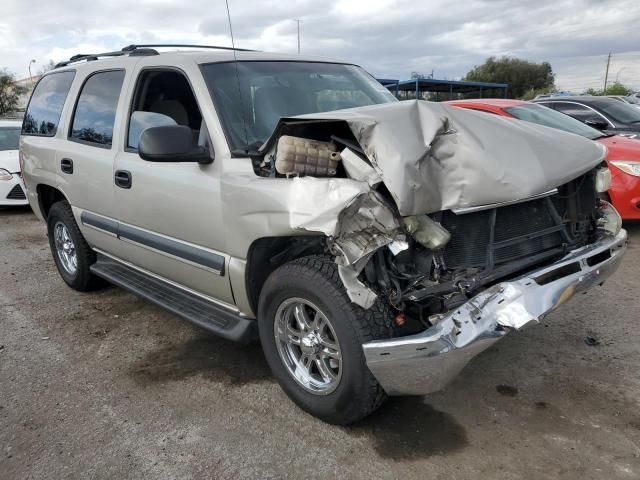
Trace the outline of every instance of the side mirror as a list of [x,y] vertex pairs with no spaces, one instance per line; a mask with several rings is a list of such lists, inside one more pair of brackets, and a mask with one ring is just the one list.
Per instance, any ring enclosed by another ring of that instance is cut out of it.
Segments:
[[590,117],[584,121],[585,124],[599,130],[603,130],[608,128],[609,124],[603,119],[599,117]]
[[138,152],[140,157],[145,160],[155,162],[195,162],[203,164],[213,163],[208,151],[204,147],[198,146],[193,136],[193,132],[189,127],[181,125],[167,125],[147,128],[141,134],[138,146]]

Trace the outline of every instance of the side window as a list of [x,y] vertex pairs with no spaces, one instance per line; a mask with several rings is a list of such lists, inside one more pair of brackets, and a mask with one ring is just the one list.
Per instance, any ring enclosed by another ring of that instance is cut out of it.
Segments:
[[70,132],[70,138],[104,147],[110,147],[112,143],[113,133],[117,106],[125,74],[123,70],[94,73],[85,81],[77,101]]
[[24,119],[22,129],[22,135],[28,135],[53,136],[55,135],[62,110],[75,75],[74,71],[65,71],[46,75],[40,80],[35,89],[30,100]]
[[169,125],[180,125],[187,126],[192,130],[195,141],[202,146],[207,146],[207,138],[202,116],[195,97],[187,79],[181,72],[173,70],[152,69],[141,72],[136,85],[130,117],[127,144],[128,148],[137,150],[140,136],[145,129],[151,127]]
[[596,115],[593,111],[586,107],[581,105],[572,103],[564,102],[554,102],[555,108],[557,110],[579,120],[583,121]]

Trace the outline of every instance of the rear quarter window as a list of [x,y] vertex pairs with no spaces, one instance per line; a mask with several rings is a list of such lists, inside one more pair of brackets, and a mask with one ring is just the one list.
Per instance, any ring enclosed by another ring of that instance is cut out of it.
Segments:
[[57,130],[59,120],[69,91],[75,75],[74,71],[65,71],[63,72],[51,73],[43,77],[38,83],[31,97],[24,119],[22,129],[22,135],[54,136]]

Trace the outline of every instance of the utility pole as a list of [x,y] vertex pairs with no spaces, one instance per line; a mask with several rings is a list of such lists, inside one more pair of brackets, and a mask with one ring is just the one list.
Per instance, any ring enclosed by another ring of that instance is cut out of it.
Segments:
[[297,51],[299,55],[301,51],[300,42],[300,23],[303,21],[300,19],[295,19],[295,20],[297,23]]
[[609,65],[610,67],[611,52],[609,52],[607,62],[605,74],[604,87],[603,95],[604,94],[606,94],[607,83],[608,79]]

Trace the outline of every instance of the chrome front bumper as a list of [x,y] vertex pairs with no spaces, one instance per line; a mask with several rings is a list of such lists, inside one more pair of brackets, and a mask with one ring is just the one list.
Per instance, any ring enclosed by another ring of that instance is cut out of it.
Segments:
[[372,341],[363,345],[367,366],[389,395],[422,395],[437,391],[445,387],[473,357],[489,347],[513,329],[518,329],[531,322],[536,321],[565,302],[576,293],[585,291],[596,285],[600,284],[616,270],[626,248],[627,234],[624,229],[615,236],[603,231],[601,237],[594,243],[573,251],[553,264],[531,272],[517,279],[492,286],[453,311],[446,314],[433,326],[418,334],[387,340]]

